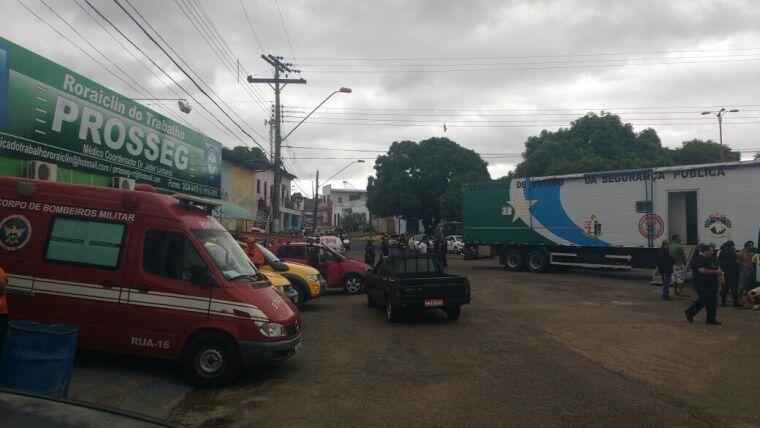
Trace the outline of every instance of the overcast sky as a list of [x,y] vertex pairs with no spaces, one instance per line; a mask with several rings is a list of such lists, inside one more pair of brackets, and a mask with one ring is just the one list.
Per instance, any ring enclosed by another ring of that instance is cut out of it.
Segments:
[[[285,132],[329,94],[343,85],[354,91],[334,96],[287,140],[291,146],[340,149],[385,150],[394,141],[444,136],[483,154],[493,178],[502,176],[517,163],[526,138],[545,129],[555,130],[587,111],[609,110],[635,125],[636,131],[652,126],[668,148],[692,138],[719,139],[716,117],[699,115],[702,110],[715,110],[721,106],[741,109],[724,120],[724,142],[737,150],[760,149],[760,3],[751,1],[596,1],[416,0],[412,1],[288,0],[276,0],[243,0],[244,10],[239,0],[129,0],[193,70],[235,111],[231,115],[268,150],[268,104],[273,98],[271,89],[262,85],[253,90],[236,81],[237,59],[246,72],[269,78],[272,70],[259,58],[262,52],[285,56],[298,67],[309,84],[287,86],[282,97],[286,112]],[[38,0],[0,0],[0,35],[130,97],[143,97],[64,39],[21,6],[26,5],[115,73],[122,74]],[[135,50],[81,0],[43,0],[112,61],[156,97],[186,96]],[[377,153],[285,147],[286,167],[299,176],[299,185],[310,195],[313,176],[318,168],[323,181],[357,158],[367,158],[366,163],[352,165],[330,182],[339,187],[365,187]],[[88,0],[212,112],[224,118],[112,0]],[[181,116],[195,128],[230,147],[241,143],[204,119],[200,106],[194,105],[192,114]],[[229,47],[227,69],[185,14],[202,30],[213,31],[203,14],[209,18]],[[76,4],[81,5],[133,52],[137,61]],[[225,119],[242,141],[253,143]],[[245,11],[259,40],[254,38]]]

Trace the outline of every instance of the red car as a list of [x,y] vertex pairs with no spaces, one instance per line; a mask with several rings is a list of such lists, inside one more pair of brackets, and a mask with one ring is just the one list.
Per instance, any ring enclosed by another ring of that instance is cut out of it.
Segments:
[[353,260],[342,255],[321,244],[301,242],[281,244],[275,248],[276,255],[282,260],[306,264],[319,270],[326,279],[328,288],[342,286],[346,294],[355,294],[363,291],[364,286],[368,280],[368,274],[372,272],[372,267],[362,262]]

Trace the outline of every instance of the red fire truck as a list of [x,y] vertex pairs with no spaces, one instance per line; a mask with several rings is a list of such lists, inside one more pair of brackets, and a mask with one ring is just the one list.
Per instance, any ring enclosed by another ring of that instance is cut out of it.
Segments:
[[72,324],[79,327],[79,345],[83,348],[179,360],[193,383],[200,386],[215,386],[231,382],[245,365],[280,362],[290,357],[301,347],[299,311],[258,272],[233,238],[209,213],[214,202],[192,196],[159,194],[149,185],[138,185],[136,190],[123,190],[14,178],[0,178],[0,265],[8,272],[10,318]]

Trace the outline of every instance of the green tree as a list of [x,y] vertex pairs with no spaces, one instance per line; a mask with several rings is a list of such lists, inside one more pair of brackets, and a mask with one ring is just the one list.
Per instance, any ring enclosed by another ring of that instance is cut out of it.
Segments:
[[255,167],[260,167],[269,168],[271,165],[266,154],[261,148],[257,147],[236,146],[232,149],[223,148],[222,154],[224,159],[230,160],[246,164]]
[[[721,148],[720,144],[711,140],[704,141],[699,139],[694,139],[683,143],[682,147],[672,150],[673,165],[686,165],[708,163],[715,163],[720,161],[720,156]],[[740,161],[740,153],[732,151],[729,147],[724,145],[722,148],[724,155],[725,161]]]
[[760,160],[760,152],[757,152],[754,157],[754,160]]
[[555,132],[544,130],[537,136],[530,136],[525,144],[524,160],[515,168],[515,175],[519,177],[551,175],[667,165],[671,163],[669,153],[663,149],[659,138],[653,129],[646,129],[636,134],[631,124],[623,124],[618,116],[604,112],[600,114],[589,113],[572,122],[570,128],[561,128]]
[[355,231],[363,229],[367,227],[367,221],[366,216],[362,213],[358,213],[350,211],[349,212],[345,212],[341,221],[342,224],[345,229],[351,231]]
[[[642,168],[719,162],[721,146],[710,140],[705,141],[696,139],[684,142],[681,148],[671,149],[662,147],[661,141],[654,129],[648,128],[636,133],[630,123],[624,124],[618,116],[603,111],[601,114],[589,113],[572,122],[570,128],[561,128],[555,132],[544,130],[537,136],[530,136],[526,142],[522,162],[518,164],[512,176],[520,177],[553,175],[611,170]],[[724,145],[723,149],[725,161],[740,161],[740,154]]]
[[461,207],[460,194],[463,183],[491,178],[486,164],[476,152],[465,148],[453,141],[446,138],[431,138],[417,143],[410,141],[394,142],[386,155],[379,156],[375,163],[375,177],[368,178],[368,207],[373,214],[378,216],[401,215],[411,218],[420,218],[429,233],[441,219],[461,220]]

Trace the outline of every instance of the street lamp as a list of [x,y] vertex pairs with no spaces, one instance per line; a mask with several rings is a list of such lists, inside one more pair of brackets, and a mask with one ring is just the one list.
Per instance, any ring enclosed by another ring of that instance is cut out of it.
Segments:
[[704,115],[708,115],[713,114],[717,116],[719,127],[720,153],[720,162],[724,162],[723,138],[722,135],[722,120],[724,115],[730,112],[732,113],[740,111],[737,109],[726,110],[725,108],[721,108],[720,110],[716,112],[708,111],[704,111],[700,114]]
[[333,92],[329,95],[319,104],[306,116],[293,128],[283,137],[281,141],[285,141],[289,136],[291,134],[315,112],[319,108],[326,102],[334,95],[338,93],[344,93],[351,94],[353,89],[345,87],[340,87],[339,89]]
[[353,161],[351,162],[336,173],[325,181],[322,185],[323,186],[327,184],[331,179],[335,177],[342,172],[352,165],[356,163],[365,163],[365,160],[361,159],[357,159],[359,160]]
[[178,101],[178,106],[181,112],[188,114],[191,112],[191,107],[189,103],[186,99],[174,98],[133,98],[132,101]]

